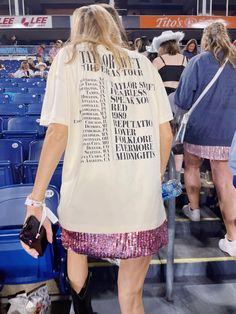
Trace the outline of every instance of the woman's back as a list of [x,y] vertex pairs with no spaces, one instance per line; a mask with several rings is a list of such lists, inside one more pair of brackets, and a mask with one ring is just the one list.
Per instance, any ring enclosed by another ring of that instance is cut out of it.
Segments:
[[[60,76],[57,95],[62,107],[54,113],[69,126],[69,135],[64,161],[61,208],[67,203],[67,214],[63,215],[64,225],[73,230],[74,219],[78,214],[77,208],[80,207],[79,227],[83,231],[87,222],[96,211],[100,213],[91,229],[95,232],[103,231],[103,224],[106,220],[107,232],[122,232],[129,227],[138,230],[144,226],[151,229],[157,224],[157,220],[163,221],[165,213],[162,208],[161,191],[161,184],[159,175],[160,169],[159,134],[159,124],[169,121],[172,117],[169,105],[161,79],[147,58],[135,52],[127,51],[131,65],[127,64],[121,70],[116,66],[113,55],[104,47],[100,45],[97,49],[100,57],[101,63],[99,70],[95,71],[93,57],[84,43],[77,48],[75,60],[71,63],[63,64],[68,58],[66,52],[68,48],[63,48],[52,67],[48,76]],[[47,103],[47,95],[46,93],[41,123],[47,123],[43,118],[49,114],[51,104]],[[71,198],[68,186],[75,192]],[[66,94],[70,94],[70,102],[66,101]],[[159,207],[161,210],[159,215],[155,214]],[[57,73],[53,72],[55,68],[60,69]],[[146,212],[147,206],[150,210],[148,215]],[[50,94],[50,87],[46,89]],[[67,88],[63,87],[66,82]],[[110,211],[112,207],[112,215]]]
[[[190,117],[189,126],[194,124],[194,128],[187,133],[187,138],[190,137],[194,144],[202,145],[230,146],[235,129],[236,113],[236,91],[235,87],[236,75],[236,69],[228,62],[217,80],[201,101]],[[219,68],[219,63],[212,54],[211,52],[204,52],[189,61],[188,67],[186,69],[185,74],[181,79],[177,90],[175,99],[176,103],[184,109],[188,110],[214,76]]]
[[177,53],[179,54],[172,55],[168,54],[165,54],[156,58],[153,62],[154,66],[157,68],[166,88],[167,93],[169,94],[175,90],[177,86],[182,73],[186,65],[187,61],[185,57],[181,54]]

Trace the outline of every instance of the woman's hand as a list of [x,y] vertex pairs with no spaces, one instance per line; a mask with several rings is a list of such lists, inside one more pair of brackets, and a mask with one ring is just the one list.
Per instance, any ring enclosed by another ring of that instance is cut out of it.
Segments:
[[[27,206],[27,211],[25,221],[30,216],[34,216],[39,220],[37,221],[41,221],[42,212],[42,208],[37,208],[29,206]],[[52,231],[51,222],[46,218],[43,224],[44,227],[46,231],[47,237],[48,242],[51,243],[53,242],[53,235]],[[24,242],[20,241],[23,248],[28,254],[35,258],[38,258],[38,253],[35,249],[31,248],[26,244]]]

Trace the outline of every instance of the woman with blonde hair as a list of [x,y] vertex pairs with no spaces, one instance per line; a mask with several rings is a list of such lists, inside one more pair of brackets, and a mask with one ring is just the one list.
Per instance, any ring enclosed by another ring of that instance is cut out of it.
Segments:
[[175,103],[183,109],[188,110],[214,76],[220,67],[224,65],[223,71],[193,112],[190,117],[187,127],[184,140],[185,159],[185,171],[184,175],[186,188],[189,200],[189,204],[185,205],[183,209],[184,214],[194,221],[200,221],[199,195],[200,189],[200,180],[199,169],[203,159],[209,159],[211,165],[212,175],[227,233],[224,239],[220,240],[219,245],[220,249],[230,255],[236,256],[236,191],[233,187],[232,182],[232,173],[230,172],[228,163],[230,146],[236,129],[236,91],[235,87],[236,75],[236,51],[231,42],[224,24],[220,22],[215,22],[206,27],[203,33],[201,44],[202,48],[205,52],[190,60],[181,78],[175,97]]
[[[170,107],[161,79],[147,58],[137,53],[123,48],[123,42],[117,25],[109,13],[99,5],[91,5],[74,10],[70,42],[66,47],[62,48],[54,60],[49,72],[45,97],[41,117],[41,124],[48,127],[33,190],[28,199],[31,206],[27,206],[27,216],[34,215],[40,220],[42,209],[37,207],[43,202],[46,189],[55,168],[65,149],[60,204],[58,209],[59,219],[62,229],[62,242],[67,251],[68,278],[70,283],[75,313],[89,314],[93,313],[89,291],[89,278],[87,256],[98,258],[117,258],[121,260],[119,268],[118,283],[119,302],[122,314],[143,314],[142,292],[144,281],[152,255],[167,243],[166,224],[166,217],[161,195],[161,178],[164,173],[169,156],[172,138],[169,122],[172,118]],[[44,223],[48,239],[52,241],[51,227],[47,219]],[[37,258],[37,252],[23,244],[27,252]]]
[[9,75],[15,78],[29,78],[34,76],[34,73],[30,68],[28,61],[22,61],[20,67],[15,73],[12,73]]

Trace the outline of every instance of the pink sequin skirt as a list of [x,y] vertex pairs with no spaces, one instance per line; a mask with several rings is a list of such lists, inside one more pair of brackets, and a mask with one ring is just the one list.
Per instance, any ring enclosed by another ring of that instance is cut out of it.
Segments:
[[168,241],[167,238],[167,223],[165,222],[159,227],[152,230],[125,233],[103,234],[98,234],[74,232],[62,229],[62,243],[65,249],[69,250],[70,249],[79,254],[81,254],[96,258],[103,258],[122,259],[135,258],[143,256],[149,256],[158,252],[160,248],[166,245]]
[[229,158],[229,153],[230,147],[218,146],[206,146],[184,143],[184,148],[187,152],[192,154],[201,158],[213,160],[228,160]]

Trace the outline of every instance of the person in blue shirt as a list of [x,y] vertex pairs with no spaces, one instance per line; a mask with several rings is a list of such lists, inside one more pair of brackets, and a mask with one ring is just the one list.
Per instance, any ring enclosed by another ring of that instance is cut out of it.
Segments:
[[187,125],[184,141],[185,161],[185,172],[184,177],[189,203],[183,207],[183,213],[193,221],[200,221],[200,216],[199,196],[200,188],[200,173],[199,169],[204,158],[209,159],[210,161],[213,179],[218,196],[219,202],[227,233],[224,239],[220,240],[219,245],[220,249],[232,256],[236,256],[236,191],[232,184],[232,174],[230,171],[228,162],[229,156],[229,151],[236,127],[236,90],[235,86],[236,78],[236,51],[231,42],[224,24],[220,22],[215,22],[206,27],[203,34],[201,45],[204,52],[192,58],[182,74],[175,96],[175,101],[176,105],[185,110],[189,110],[194,102],[199,96],[207,85],[212,79],[221,65],[227,62],[222,72],[216,81],[198,105],[191,115]]
[[197,41],[194,39],[190,39],[187,43],[184,49],[183,48],[182,54],[188,59],[186,60],[190,60],[190,59],[198,54],[198,50]]
[[236,131],[232,142],[232,143],[230,151],[229,162],[229,166],[233,175],[233,184],[236,189]]

